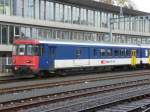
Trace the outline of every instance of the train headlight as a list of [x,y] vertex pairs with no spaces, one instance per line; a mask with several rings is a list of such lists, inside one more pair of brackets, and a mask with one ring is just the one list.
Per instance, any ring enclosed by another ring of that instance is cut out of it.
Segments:
[[31,60],[27,60],[26,63],[31,63],[32,61]]
[[14,70],[18,70],[18,68],[16,67],[14,67]]

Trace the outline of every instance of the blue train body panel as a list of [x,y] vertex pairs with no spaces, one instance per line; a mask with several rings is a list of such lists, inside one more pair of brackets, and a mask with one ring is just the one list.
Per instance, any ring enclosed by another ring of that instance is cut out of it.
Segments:
[[[58,60],[71,60],[69,61],[76,60],[84,60],[105,59],[131,59],[132,57],[132,50],[136,50],[136,57],[137,59],[148,58],[148,55],[146,55],[146,51],[150,49],[149,47],[147,48],[142,47],[138,46],[139,47],[132,46],[134,47],[126,46],[118,46],[112,45],[114,46],[109,45],[105,46],[101,45],[82,45],[76,44],[78,45],[68,44],[62,44],[56,43],[58,44],[50,43],[43,43],[45,42],[41,43],[41,44],[43,48],[43,53],[41,57],[40,55],[39,65],[39,69],[42,70],[51,70],[55,69],[55,61]],[[121,50],[119,49],[128,50],[130,53],[130,55],[125,54],[119,55],[121,56],[116,56],[115,54],[116,50]],[[105,56],[101,56],[100,51],[100,49],[107,51],[109,49],[113,50],[111,52],[111,56],[108,56],[106,51],[104,55]],[[65,66],[65,63],[64,64]]]

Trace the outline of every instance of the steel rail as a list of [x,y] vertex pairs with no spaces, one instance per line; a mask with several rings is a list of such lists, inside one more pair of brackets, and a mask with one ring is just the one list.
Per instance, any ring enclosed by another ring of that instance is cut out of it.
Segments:
[[141,112],[150,112],[150,107],[145,110]]

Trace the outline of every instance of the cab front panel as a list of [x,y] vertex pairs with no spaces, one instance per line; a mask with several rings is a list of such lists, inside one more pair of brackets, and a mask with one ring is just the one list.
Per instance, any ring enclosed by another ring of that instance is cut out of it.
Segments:
[[25,73],[32,72],[33,73],[38,71],[39,65],[38,67],[39,63],[39,57],[37,56],[13,56],[13,68],[17,73],[17,71],[21,73],[24,72]]

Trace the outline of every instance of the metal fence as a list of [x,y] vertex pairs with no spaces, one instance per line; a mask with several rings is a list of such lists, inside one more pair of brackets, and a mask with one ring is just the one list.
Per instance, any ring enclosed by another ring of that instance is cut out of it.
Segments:
[[7,65],[11,65],[12,60],[11,62],[12,58],[10,57],[0,57],[0,73],[6,73],[11,72],[11,69],[7,67]]

